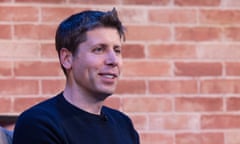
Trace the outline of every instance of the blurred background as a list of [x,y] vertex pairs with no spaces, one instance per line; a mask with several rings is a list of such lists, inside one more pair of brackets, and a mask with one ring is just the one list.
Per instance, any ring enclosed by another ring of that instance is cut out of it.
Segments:
[[17,116],[27,108],[59,93],[64,88],[65,78],[59,64],[54,44],[55,30],[60,22],[70,15],[87,9],[102,10],[110,10],[114,7],[118,10],[119,15],[127,29],[127,39],[123,46],[124,70],[116,94],[106,101],[107,105],[127,113],[132,119],[141,137],[141,144],[240,144],[240,138],[240,18],[240,1],[235,0],[108,0],[0,0],[0,125],[12,131]]

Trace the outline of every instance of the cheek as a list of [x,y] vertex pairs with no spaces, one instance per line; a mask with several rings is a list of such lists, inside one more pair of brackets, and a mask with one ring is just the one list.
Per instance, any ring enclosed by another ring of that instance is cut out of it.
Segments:
[[104,62],[104,58],[101,56],[95,56],[97,55],[94,56],[86,57],[85,62],[91,67],[97,67],[103,64]]
[[92,58],[90,59],[86,59],[85,62],[85,66],[84,66],[88,71],[90,73],[96,73],[100,70],[103,63],[102,63],[101,59],[97,58]]
[[72,68],[75,74],[75,75],[84,76],[85,74],[84,75],[85,72],[88,68],[88,62],[86,58],[78,57],[75,59],[74,60],[73,67]]

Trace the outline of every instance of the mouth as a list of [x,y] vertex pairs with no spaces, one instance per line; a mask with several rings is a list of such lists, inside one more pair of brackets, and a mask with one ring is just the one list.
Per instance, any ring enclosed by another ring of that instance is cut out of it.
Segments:
[[114,73],[99,73],[99,75],[105,78],[110,79],[114,79],[118,77],[118,75]]

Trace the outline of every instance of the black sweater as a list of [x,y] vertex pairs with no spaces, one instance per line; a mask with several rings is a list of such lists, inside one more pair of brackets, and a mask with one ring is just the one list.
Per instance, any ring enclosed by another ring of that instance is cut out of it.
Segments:
[[13,144],[139,144],[139,137],[136,131],[133,126],[131,120],[127,116],[120,112],[107,107],[103,107],[101,111],[101,115],[95,115],[82,110],[78,108],[67,102],[61,92],[61,94],[43,102],[29,109],[21,114],[17,121],[14,131]]

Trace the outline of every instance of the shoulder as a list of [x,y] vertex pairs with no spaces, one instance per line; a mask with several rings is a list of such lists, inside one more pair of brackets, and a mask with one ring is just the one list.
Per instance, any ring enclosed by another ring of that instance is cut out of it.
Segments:
[[38,126],[44,125],[47,123],[53,123],[53,125],[58,117],[57,109],[56,104],[57,106],[57,97],[59,96],[55,96],[51,98],[37,104],[28,109],[21,113],[17,120],[16,125],[17,126],[31,127],[31,125],[36,125],[37,122],[38,124]]
[[25,111],[18,117],[14,130],[13,143],[16,144],[21,143],[19,144],[26,143],[36,143],[34,144],[45,143],[51,141],[52,139],[56,140],[61,139],[61,135],[62,131],[60,126],[59,115],[57,112],[58,111],[56,106],[57,104],[57,97],[53,97],[38,104],[30,108]]
[[50,113],[55,110],[56,101],[56,97],[55,97],[48,99],[37,104],[33,106],[21,113],[20,117],[23,116],[27,116],[39,114],[44,113]]

